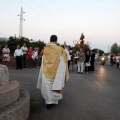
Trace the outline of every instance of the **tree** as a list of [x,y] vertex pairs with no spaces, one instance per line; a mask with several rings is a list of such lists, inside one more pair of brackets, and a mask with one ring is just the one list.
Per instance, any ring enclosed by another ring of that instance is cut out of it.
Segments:
[[117,43],[114,43],[111,47],[111,53],[112,53],[117,55],[119,51],[119,48]]
[[95,53],[99,53],[100,56],[104,54],[104,51],[100,49],[96,48],[95,48],[91,50],[94,50]]
[[94,51],[96,53],[100,52],[99,51],[99,49],[98,48],[95,48],[91,50]]
[[120,46],[119,44],[118,51],[120,54]]
[[44,48],[45,44],[44,41],[39,41],[41,40],[35,41],[31,39],[29,41],[29,39],[24,37],[20,38],[14,37],[10,36],[12,37],[9,37],[9,39],[7,43],[12,54],[13,52],[14,54],[14,50],[15,50],[17,45],[19,44],[21,46],[24,44],[22,43],[26,43],[27,47],[31,47],[30,46],[34,48],[37,47],[41,48],[40,49],[40,51]]
[[0,46],[3,48],[6,43],[6,41],[0,41]]
[[99,54],[101,57],[104,53],[104,51],[99,49]]
[[10,36],[8,41],[7,42],[8,45],[10,49],[11,53],[13,53],[16,48],[17,44],[18,45],[22,46],[24,42],[25,43],[26,43],[28,47],[30,44],[30,43],[29,39],[24,37],[20,38],[15,37],[11,36]]

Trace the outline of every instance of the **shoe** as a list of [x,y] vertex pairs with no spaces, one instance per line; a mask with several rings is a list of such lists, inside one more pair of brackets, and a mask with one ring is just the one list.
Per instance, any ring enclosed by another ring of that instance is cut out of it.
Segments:
[[77,72],[78,75],[80,72]]
[[47,104],[47,109],[51,109],[54,105],[55,107],[55,104]]

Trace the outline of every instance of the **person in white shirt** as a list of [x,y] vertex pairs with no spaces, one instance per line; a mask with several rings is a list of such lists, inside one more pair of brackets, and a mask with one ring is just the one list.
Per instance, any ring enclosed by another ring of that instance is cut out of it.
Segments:
[[22,69],[22,59],[23,53],[21,48],[20,50],[20,45],[17,45],[17,48],[14,52],[14,57],[16,57],[16,69]]
[[21,48],[23,53],[23,67],[26,68],[26,63],[27,55],[28,47],[27,49],[26,44],[25,42]]
[[38,59],[38,49],[36,48],[34,48],[34,51],[32,56],[33,62],[33,67],[37,67]]
[[117,68],[119,68],[120,56],[119,52],[117,57],[116,55],[116,60]]
[[67,55],[68,65],[68,70],[69,70],[71,58],[71,56],[69,52],[70,49],[69,48],[66,44],[66,42],[64,42],[64,48]]

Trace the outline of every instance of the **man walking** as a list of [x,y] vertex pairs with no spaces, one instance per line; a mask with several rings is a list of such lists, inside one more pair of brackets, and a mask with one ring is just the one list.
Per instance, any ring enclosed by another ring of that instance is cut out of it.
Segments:
[[42,58],[42,62],[38,79],[37,88],[42,90],[41,91],[41,92],[45,100],[46,105],[47,103],[47,108],[50,109],[54,104],[58,104],[58,102],[61,98],[62,100],[62,91],[65,82],[68,82],[69,77],[67,61],[67,57],[66,53],[63,48],[56,45],[57,43],[57,37],[56,35],[52,35],[50,38],[50,44],[47,44],[44,48],[44,52]]

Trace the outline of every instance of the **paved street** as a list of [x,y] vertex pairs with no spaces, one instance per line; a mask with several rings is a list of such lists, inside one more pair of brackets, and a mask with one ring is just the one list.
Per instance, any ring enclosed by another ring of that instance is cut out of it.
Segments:
[[41,104],[41,109],[39,112],[35,113],[31,113],[30,116],[29,120],[120,120],[120,70],[118,70],[109,66],[104,66],[97,64],[96,67],[96,71],[92,73],[86,74],[76,74],[76,70],[75,72],[70,72],[70,82],[65,85],[63,97],[65,97],[59,102],[60,103],[50,110],[47,110],[45,104],[44,105],[44,100],[41,95],[41,92],[36,87],[39,70],[39,68],[31,69],[26,69],[28,68],[21,70],[9,69],[11,79],[15,79],[19,81],[20,83],[20,87],[27,89],[29,92],[32,100]]

